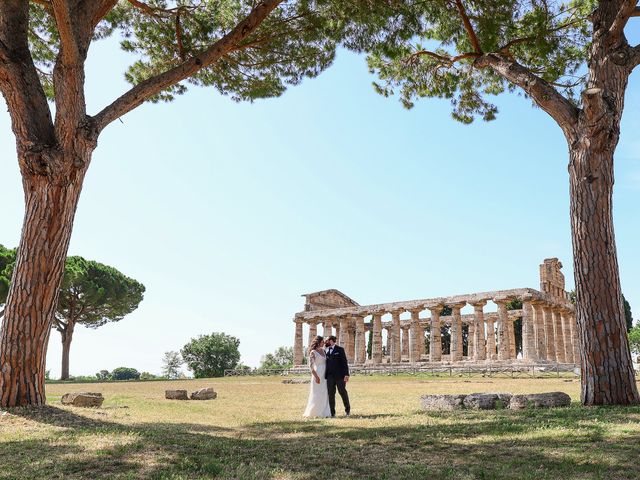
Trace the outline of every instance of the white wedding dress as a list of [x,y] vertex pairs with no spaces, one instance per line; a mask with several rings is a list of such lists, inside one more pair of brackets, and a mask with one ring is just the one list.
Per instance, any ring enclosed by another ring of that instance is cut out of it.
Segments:
[[311,369],[315,370],[320,379],[320,383],[316,383],[312,374],[309,396],[307,406],[302,417],[311,418],[316,418],[331,417],[327,385],[325,377],[326,361],[325,356],[314,350],[309,354],[309,364]]

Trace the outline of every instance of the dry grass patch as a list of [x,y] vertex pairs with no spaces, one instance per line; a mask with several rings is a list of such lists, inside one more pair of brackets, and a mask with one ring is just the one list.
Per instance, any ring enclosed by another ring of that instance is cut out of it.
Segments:
[[[301,417],[308,393],[308,385],[283,385],[280,377],[72,385],[50,385],[48,391],[50,405],[44,409],[18,409],[0,418],[0,454],[4,460],[0,479],[54,478],[191,479],[201,478],[306,480],[325,479],[511,479],[639,479],[640,408],[582,408],[577,405],[559,410],[426,413],[419,410],[419,396],[428,393],[468,393],[493,391],[527,393],[559,390],[569,393],[577,402],[580,382],[568,379],[515,379],[440,377],[354,377],[349,386],[353,409],[351,418],[305,421]],[[102,392],[106,399],[102,409],[88,410],[60,406],[59,399],[64,392],[83,390]],[[218,399],[205,402],[164,400],[164,390],[182,388],[191,391],[212,385],[218,393]]]

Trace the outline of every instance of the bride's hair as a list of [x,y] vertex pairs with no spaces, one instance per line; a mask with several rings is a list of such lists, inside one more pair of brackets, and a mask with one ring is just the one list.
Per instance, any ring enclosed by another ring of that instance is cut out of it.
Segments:
[[318,348],[318,347],[324,339],[322,336],[316,336],[311,343],[309,347],[309,352],[310,352]]

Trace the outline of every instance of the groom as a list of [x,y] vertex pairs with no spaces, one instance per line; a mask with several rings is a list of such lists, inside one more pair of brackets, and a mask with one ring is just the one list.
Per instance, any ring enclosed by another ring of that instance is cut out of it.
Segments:
[[330,336],[325,340],[326,354],[326,365],[325,376],[327,383],[331,416],[335,418],[335,403],[336,387],[341,397],[344,405],[346,415],[350,416],[350,405],[346,385],[349,379],[349,370],[347,357],[344,349],[336,344],[336,336]]

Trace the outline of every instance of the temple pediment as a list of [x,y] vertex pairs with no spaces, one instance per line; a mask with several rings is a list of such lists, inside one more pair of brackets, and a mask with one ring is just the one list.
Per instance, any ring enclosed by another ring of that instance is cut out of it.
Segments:
[[311,311],[350,307],[359,306],[359,304],[349,297],[336,289],[330,289],[301,295],[306,298],[305,307],[305,311]]

